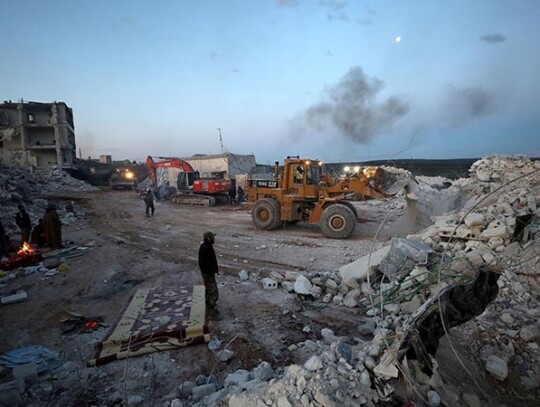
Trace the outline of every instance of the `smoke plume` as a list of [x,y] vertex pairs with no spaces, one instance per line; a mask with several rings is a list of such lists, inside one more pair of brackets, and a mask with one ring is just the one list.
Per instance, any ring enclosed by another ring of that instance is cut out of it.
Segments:
[[360,67],[353,67],[338,83],[326,90],[327,99],[307,109],[304,115],[305,122],[310,127],[320,131],[333,127],[354,142],[365,143],[369,141],[379,134],[389,131],[395,123],[409,111],[409,105],[399,97],[393,96],[383,101],[378,101],[377,96],[384,87],[384,83],[376,78],[368,78]]
[[443,107],[446,113],[443,113],[448,119],[451,125],[456,126],[460,126],[465,124],[469,121],[485,117],[495,112],[498,108],[497,97],[491,92],[480,87],[475,87],[471,86],[465,87],[461,87],[449,86],[445,99],[446,103]]

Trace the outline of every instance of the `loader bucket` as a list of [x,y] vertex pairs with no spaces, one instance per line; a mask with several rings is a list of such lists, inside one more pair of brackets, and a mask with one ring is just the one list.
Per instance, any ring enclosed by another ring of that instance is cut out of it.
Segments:
[[409,183],[414,179],[411,173],[405,170],[392,167],[382,166],[377,168],[372,180],[374,181],[373,187],[386,195],[391,196],[395,195],[401,191],[405,190]]

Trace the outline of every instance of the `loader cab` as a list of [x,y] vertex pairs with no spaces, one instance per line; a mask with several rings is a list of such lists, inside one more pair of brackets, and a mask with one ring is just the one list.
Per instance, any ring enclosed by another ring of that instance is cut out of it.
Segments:
[[316,201],[318,198],[318,186],[321,179],[321,163],[316,160],[289,160],[286,164],[285,174],[287,175],[287,189],[291,194],[300,196],[309,201]]

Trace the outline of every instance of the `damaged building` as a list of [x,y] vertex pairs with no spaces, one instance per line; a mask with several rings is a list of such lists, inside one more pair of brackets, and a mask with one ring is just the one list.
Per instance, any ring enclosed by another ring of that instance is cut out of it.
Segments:
[[76,156],[76,148],[73,115],[72,109],[63,102],[44,103],[36,102],[16,102],[6,101],[0,105],[0,163],[7,165],[29,166],[35,168],[46,168],[52,166],[57,166],[63,169],[73,169]]

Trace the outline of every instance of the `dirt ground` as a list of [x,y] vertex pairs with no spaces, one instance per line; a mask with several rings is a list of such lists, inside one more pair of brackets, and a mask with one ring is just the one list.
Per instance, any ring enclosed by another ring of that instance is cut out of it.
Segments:
[[[315,274],[335,270],[369,252],[374,244],[371,237],[378,224],[367,221],[359,225],[351,238],[346,240],[325,239],[315,226],[300,224],[269,232],[254,229],[249,211],[237,206],[195,207],[157,202],[154,218],[145,217],[143,201],[133,191],[101,191],[89,193],[69,193],[51,199],[58,202],[71,199],[81,214],[78,222],[63,228],[63,238],[71,245],[81,246],[95,241],[95,246],[80,257],[69,259],[71,270],[48,278],[39,273],[28,275],[21,274],[9,282],[5,294],[25,289],[29,297],[27,301],[2,307],[0,315],[0,352],[28,345],[41,344],[62,353],[65,363],[61,369],[41,380],[51,380],[52,390],[38,397],[47,405],[108,405],[116,398],[119,406],[132,395],[139,395],[147,401],[143,405],[154,405],[185,380],[194,381],[197,375],[215,373],[221,380],[227,374],[240,368],[251,369],[265,359],[276,368],[305,360],[305,355],[286,349],[292,344],[320,337],[321,328],[332,328],[336,334],[358,336],[357,326],[365,319],[359,311],[318,302],[304,302],[282,289],[266,290],[252,276],[265,277],[272,271]],[[135,290],[147,287],[177,287],[202,283],[197,263],[197,251],[205,230],[217,233],[215,247],[221,272],[218,278],[220,293],[219,306],[223,320],[212,322],[212,334],[235,352],[235,358],[227,364],[216,363],[214,354],[205,344],[111,363],[95,368],[86,368],[86,361],[93,357],[93,345],[106,334],[106,327],[90,333],[61,335],[60,322],[69,317],[67,311],[77,312],[87,317],[102,317],[105,324],[112,325]],[[237,275],[244,269],[251,275],[250,281],[241,281]],[[67,367],[72,369],[71,374],[66,374]]]
[[[63,229],[63,237],[68,246],[89,246],[82,256],[67,260],[72,269],[48,278],[41,273],[26,275],[22,271],[2,290],[2,296],[24,289],[29,295],[25,302],[0,307],[0,353],[23,346],[41,344],[61,353],[63,365],[51,373],[40,376],[39,384],[29,389],[33,406],[123,406],[130,405],[161,406],[164,399],[185,381],[195,382],[197,376],[215,374],[219,381],[238,369],[252,369],[264,360],[278,370],[293,363],[303,363],[310,357],[305,347],[290,352],[290,345],[321,338],[321,328],[331,328],[338,336],[361,337],[357,327],[368,319],[359,308],[351,308],[302,299],[281,289],[264,290],[259,280],[273,271],[303,273],[307,275],[334,271],[379,247],[395,234],[401,236],[427,225],[400,202],[369,201],[358,204],[360,221],[350,239],[342,240],[326,239],[316,226],[301,223],[270,232],[254,229],[250,214],[245,208],[225,205],[214,207],[194,207],[157,202],[155,217],[145,217],[143,201],[133,191],[103,191],[65,194],[47,198],[60,204],[73,199],[79,220]],[[93,357],[94,345],[108,332],[106,326],[89,333],[62,334],[61,321],[69,317],[68,311],[77,312],[87,317],[101,317],[107,326],[113,325],[132,294],[139,288],[176,287],[203,284],[197,264],[197,253],[203,234],[208,229],[217,234],[215,247],[221,272],[217,277],[220,293],[219,306],[223,320],[211,322],[212,335],[235,353],[235,357],[227,363],[218,362],[213,351],[204,344],[110,363],[97,367],[87,367],[86,362]],[[461,371],[445,339],[437,354],[445,382],[475,393],[476,387]],[[488,394],[497,394],[497,382],[481,380],[484,375],[476,367],[475,356],[467,350],[467,338],[454,338],[453,343]],[[10,369],[0,369],[0,381],[10,380]],[[241,281],[238,275],[242,269],[250,274],[249,281]],[[133,397],[143,398],[139,403],[128,402]],[[392,220],[380,227],[392,212]]]

